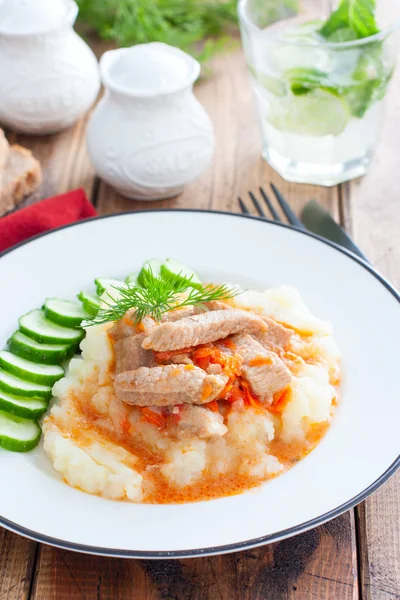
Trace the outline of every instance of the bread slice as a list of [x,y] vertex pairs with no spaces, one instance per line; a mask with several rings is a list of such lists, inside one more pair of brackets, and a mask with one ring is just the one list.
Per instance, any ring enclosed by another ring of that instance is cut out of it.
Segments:
[[7,159],[7,158],[9,151],[9,145],[7,140],[2,129],[0,129],[0,187],[1,189],[1,185],[5,166]]
[[0,216],[11,210],[17,205],[28,195],[34,192],[38,187],[42,178],[40,163],[33,157],[30,151],[18,145],[11,145],[9,149],[3,171],[3,176],[0,185]]

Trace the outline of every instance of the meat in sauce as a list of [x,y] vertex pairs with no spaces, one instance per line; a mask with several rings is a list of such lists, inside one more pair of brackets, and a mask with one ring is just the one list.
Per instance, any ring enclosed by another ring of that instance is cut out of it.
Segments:
[[261,401],[271,402],[273,394],[288,386],[291,380],[291,375],[289,370],[277,354],[266,349],[255,339],[249,335],[238,334],[231,339],[235,345],[237,353],[243,358],[242,373],[250,385],[253,392],[258,396]]
[[289,345],[293,335],[293,331],[268,317],[261,317],[267,325],[266,331],[256,333],[255,336],[258,341],[266,348],[272,350],[277,348],[286,349]]
[[145,334],[141,333],[127,336],[120,339],[114,344],[114,350],[116,365],[116,373],[117,375],[125,371],[131,371],[143,366],[148,367],[152,367],[157,365],[153,352],[142,349],[142,344]]
[[204,404],[212,401],[220,396],[228,380],[226,375],[209,375],[201,369],[192,365],[166,365],[149,368],[143,366],[135,370],[121,373],[115,377],[115,389],[117,397],[124,402],[140,406],[168,406],[186,403],[191,404]]
[[232,309],[211,311],[173,322],[163,323],[151,329],[142,344],[143,348],[158,351],[169,351],[197,345],[210,343],[236,333],[249,333],[265,331],[267,327],[266,323],[259,317],[246,311]]

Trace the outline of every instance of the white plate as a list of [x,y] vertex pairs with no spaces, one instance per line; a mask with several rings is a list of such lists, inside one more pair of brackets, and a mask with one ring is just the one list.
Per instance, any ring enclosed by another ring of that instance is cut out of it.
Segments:
[[85,494],[69,487],[56,475],[41,448],[24,455],[0,451],[0,523],[11,530],[40,541],[69,549],[101,554],[131,557],[166,558],[227,552],[259,545],[296,534],[337,516],[365,498],[392,475],[399,463],[399,424],[400,420],[399,379],[400,299],[395,290],[368,265],[337,247],[310,234],[249,217],[197,211],[153,211],[115,215],[87,221],[43,235],[4,254],[0,261],[0,339],[4,345],[7,338],[16,328],[18,316],[41,305],[46,296],[72,297],[99,276],[120,277],[137,268],[148,258],[173,256],[188,264],[202,275],[213,280],[236,282],[261,289],[282,284],[296,286],[315,315],[333,322],[335,335],[343,354],[344,383],[342,399],[330,429],[316,450],[286,473],[254,491],[222,499],[182,505],[142,505],[110,501]]

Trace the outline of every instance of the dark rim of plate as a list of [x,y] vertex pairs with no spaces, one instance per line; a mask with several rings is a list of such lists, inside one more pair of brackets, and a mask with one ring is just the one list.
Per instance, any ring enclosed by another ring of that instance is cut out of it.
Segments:
[[[374,482],[364,490],[350,500],[330,511],[308,521],[287,529],[268,535],[237,543],[200,549],[168,551],[142,551],[109,549],[105,547],[93,546],[69,542],[48,536],[23,527],[0,516],[0,525],[14,532],[37,541],[64,549],[97,555],[113,557],[153,559],[175,559],[228,553],[253,548],[284,539],[304,532],[339,516],[364,500],[374,492],[392,476],[400,465],[400,454],[389,468]],[[42,237],[54,234],[61,230],[71,227],[75,227],[96,220],[115,218],[122,218],[126,215],[163,212],[198,213],[216,214],[244,219],[250,219],[293,230],[300,234],[311,237],[329,246],[347,256],[373,275],[396,299],[400,304],[400,295],[393,286],[370,265],[344,248],[316,234],[279,222],[264,220],[254,216],[220,211],[193,209],[158,209],[156,210],[142,210],[92,217],[39,234],[0,253],[0,258],[16,250],[20,247],[33,242]]]

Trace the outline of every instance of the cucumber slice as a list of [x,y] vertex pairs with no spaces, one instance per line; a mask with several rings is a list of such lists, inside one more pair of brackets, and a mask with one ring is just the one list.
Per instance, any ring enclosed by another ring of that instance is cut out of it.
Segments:
[[34,448],[39,442],[41,434],[41,430],[39,426],[35,421],[29,420],[10,414],[0,411],[0,446],[7,450],[18,452],[26,452]]
[[56,345],[46,344],[42,344],[20,332],[16,331],[8,341],[9,348],[12,353],[22,358],[38,363],[53,365],[59,364],[65,361],[75,350],[75,345],[71,346],[60,344]]
[[187,282],[191,287],[197,288],[201,288],[202,284],[201,280],[196,273],[180,262],[170,258],[166,258],[168,259],[162,264],[161,269],[161,274],[165,279],[169,279],[173,278],[183,283]]
[[77,297],[81,301],[83,309],[91,316],[96,316],[101,307],[101,303],[100,299],[97,295],[93,294],[89,294],[81,291]]
[[161,278],[161,271],[162,261],[155,259],[150,259],[144,263],[137,277],[137,282],[140,286],[145,287],[146,278],[151,274],[156,278]]
[[4,411],[24,418],[36,419],[42,416],[47,409],[48,405],[48,402],[44,400],[18,397],[0,391],[0,411]]
[[114,289],[116,287],[126,287],[126,285],[124,281],[119,280],[115,279],[102,278],[99,278],[95,279],[96,288],[96,292],[98,296],[101,296],[104,292],[110,288]]
[[53,387],[36,383],[25,381],[3,370],[0,370],[0,390],[13,395],[47,400],[52,397],[52,388]]
[[61,326],[54,323],[45,318],[43,311],[37,309],[21,317],[19,321],[20,330],[27,335],[40,342],[52,343],[57,344],[61,343],[68,344],[78,344],[84,336],[83,330],[79,329],[74,329]]
[[0,352],[0,366],[6,371],[24,380],[52,386],[56,381],[63,377],[64,371],[60,366],[46,365],[42,365],[17,356],[5,350]]
[[45,301],[43,308],[45,317],[57,324],[68,327],[79,327],[83,319],[90,318],[91,315],[86,312],[79,304],[73,302],[52,298],[50,298]]
[[132,272],[125,278],[125,282],[129,285],[136,285],[138,284],[137,279],[138,281],[138,273],[136,272]]

